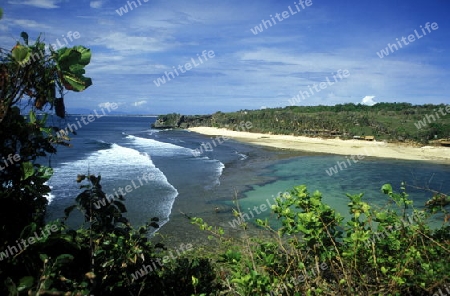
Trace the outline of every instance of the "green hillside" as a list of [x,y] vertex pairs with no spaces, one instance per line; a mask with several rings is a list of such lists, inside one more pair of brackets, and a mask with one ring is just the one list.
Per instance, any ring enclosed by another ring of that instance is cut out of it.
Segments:
[[245,110],[227,113],[217,112],[211,115],[183,116],[179,114],[160,115],[155,127],[179,127],[183,128],[197,126],[223,127],[233,129],[240,129],[235,126],[242,121],[250,121],[253,127],[250,132],[299,135],[306,136],[335,137],[339,136],[344,139],[349,139],[355,136],[375,136],[376,139],[392,141],[427,143],[435,138],[442,139],[450,137],[450,106],[446,105],[414,105],[407,103],[379,103],[373,106],[349,104],[330,106],[295,106],[280,108],[253,110]]

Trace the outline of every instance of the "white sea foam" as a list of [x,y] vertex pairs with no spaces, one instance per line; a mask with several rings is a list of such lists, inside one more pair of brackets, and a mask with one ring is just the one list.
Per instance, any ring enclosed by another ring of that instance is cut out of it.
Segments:
[[138,147],[142,147],[147,149],[151,149],[151,156],[165,156],[169,157],[179,155],[184,155],[192,157],[197,161],[199,161],[213,164],[215,168],[214,176],[212,176],[214,180],[209,185],[205,186],[206,189],[210,189],[216,186],[220,185],[220,178],[225,167],[223,163],[216,159],[210,159],[208,156],[204,155],[200,157],[194,157],[194,150],[189,148],[179,146],[174,144],[157,141],[153,139],[142,138],[136,136],[130,135],[125,137],[133,142],[131,143]]
[[[58,167],[54,169],[54,174],[49,182],[54,188],[51,195],[47,196],[50,201],[56,198],[69,198],[73,199],[80,193],[79,186],[75,181],[77,174],[88,174],[101,175],[103,188],[104,192],[108,194],[114,194],[113,191],[130,184],[133,180],[137,183],[138,178],[145,174],[150,176],[148,185],[160,191],[157,193],[165,195],[155,197],[154,200],[159,199],[158,205],[156,211],[156,215],[161,219],[160,226],[166,223],[170,214],[172,206],[178,192],[170,183],[162,171],[157,168],[147,153],[115,144],[112,144],[110,148],[93,152],[85,158],[71,162],[63,163]],[[135,190],[134,195],[139,195],[142,191]],[[149,200],[143,200],[142,205],[148,204]]]
[[243,154],[236,151],[235,152],[239,157],[240,155],[240,160],[244,160],[248,158],[248,155]]
[[[46,199],[47,197],[48,203],[49,204],[50,204],[54,198],[55,197],[51,192],[45,195]],[[54,186],[49,186],[52,191],[53,187]],[[48,185],[48,182],[43,183],[46,185]]]
[[152,139],[143,138],[131,135],[128,135],[126,138],[132,141],[134,145],[146,148],[151,148],[151,155],[158,156],[164,156],[185,155],[192,155],[193,150],[188,148],[182,147],[174,144],[162,142]]

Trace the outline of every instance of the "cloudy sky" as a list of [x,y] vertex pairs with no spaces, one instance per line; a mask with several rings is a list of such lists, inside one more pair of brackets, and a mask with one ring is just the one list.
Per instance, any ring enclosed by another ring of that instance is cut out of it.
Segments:
[[450,52],[450,2],[442,0],[419,1],[365,0],[324,0],[296,1],[258,0],[239,1],[193,0],[185,1],[137,0],[133,1],[115,0],[3,0],[0,4],[4,11],[4,17],[0,22],[0,45],[5,48],[13,46],[22,31],[28,32],[32,40],[42,32],[46,42],[54,44],[83,45],[92,49],[92,62],[86,69],[94,84],[82,94],[68,94],[66,102],[69,112],[75,108],[98,109],[109,102],[118,103],[120,112],[147,114],[175,113],[195,114],[296,105],[332,105],[341,103],[408,102],[415,104],[437,103],[449,103]]

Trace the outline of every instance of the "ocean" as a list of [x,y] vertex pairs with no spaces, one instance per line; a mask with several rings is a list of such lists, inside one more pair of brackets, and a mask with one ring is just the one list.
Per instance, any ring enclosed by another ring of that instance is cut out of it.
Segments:
[[[88,174],[101,175],[103,190],[109,195],[121,194],[126,198],[127,216],[134,226],[142,225],[154,216],[160,219],[160,232],[171,236],[174,240],[184,242],[198,240],[197,229],[188,223],[186,216],[202,217],[211,224],[224,227],[236,232],[230,223],[233,219],[232,210],[235,206],[233,200],[238,199],[242,212],[250,215],[253,208],[273,199],[279,193],[301,184],[306,184],[311,192],[318,190],[323,193],[323,200],[345,216],[347,212],[348,199],[345,193],[356,194],[364,191],[367,201],[379,207],[386,205],[387,199],[379,190],[384,183],[391,183],[399,192],[400,182],[408,183],[407,191],[417,207],[421,207],[432,194],[425,189],[436,190],[446,194],[450,193],[450,165],[432,163],[374,158],[367,158],[331,176],[325,171],[340,161],[345,160],[344,156],[272,149],[242,143],[231,140],[224,141],[183,130],[152,130],[150,126],[157,117],[131,116],[104,116],[81,126],[71,138],[72,147],[58,147],[58,152],[50,157],[48,164],[54,168],[54,174],[48,183],[52,189],[47,219],[52,220],[63,217],[65,208],[75,203],[75,198],[81,191],[75,180],[78,174]],[[78,116],[69,116],[64,120],[53,119],[55,124],[63,127],[78,120]],[[270,217],[270,211],[258,213],[252,212],[252,219]],[[75,214],[68,224],[73,225],[81,223],[82,216]]]
[[[59,146],[57,154],[51,156],[49,164],[54,168],[54,174],[49,182],[52,189],[48,211],[48,220],[62,218],[64,209],[74,203],[74,198],[80,193],[79,184],[75,182],[77,174],[88,174],[101,175],[102,179],[101,183],[106,194],[111,195],[121,194],[125,197],[129,220],[135,225],[143,224],[153,217],[159,217],[161,227],[169,221],[173,203],[178,199],[183,199],[190,195],[194,194],[205,202],[209,202],[216,187],[220,185],[220,178],[226,165],[242,161],[246,158],[245,153],[254,149],[238,143],[224,142],[210,151],[203,150],[201,154],[195,153],[202,143],[212,142],[209,138],[182,130],[152,130],[150,127],[157,117],[104,116],[76,130],[76,135],[71,135],[71,147]],[[78,116],[70,116],[65,121],[54,122],[62,127],[79,122]],[[127,185],[132,187],[129,193],[125,189]],[[144,181],[143,176],[148,177]]]

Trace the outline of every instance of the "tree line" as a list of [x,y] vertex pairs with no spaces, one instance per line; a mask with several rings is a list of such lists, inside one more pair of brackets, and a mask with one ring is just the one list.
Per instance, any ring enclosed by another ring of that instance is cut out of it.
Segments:
[[[237,123],[251,121],[253,126],[251,132],[294,135],[301,136],[339,137],[343,139],[349,139],[360,136],[373,136],[377,139],[398,142],[408,142],[427,143],[431,140],[438,139],[446,139],[450,137],[450,116],[445,111],[438,113],[439,117],[435,116],[438,109],[445,110],[447,106],[443,104],[439,105],[428,104],[422,105],[415,105],[408,103],[378,103],[372,106],[351,103],[339,104],[332,106],[292,106],[281,108],[271,108],[256,110],[243,110],[225,113],[220,111],[210,115],[183,115],[174,113],[159,116],[155,127],[183,127],[206,126],[224,128],[231,128]],[[424,121],[423,126],[418,127],[419,121]],[[431,116],[435,117],[434,121]]]

